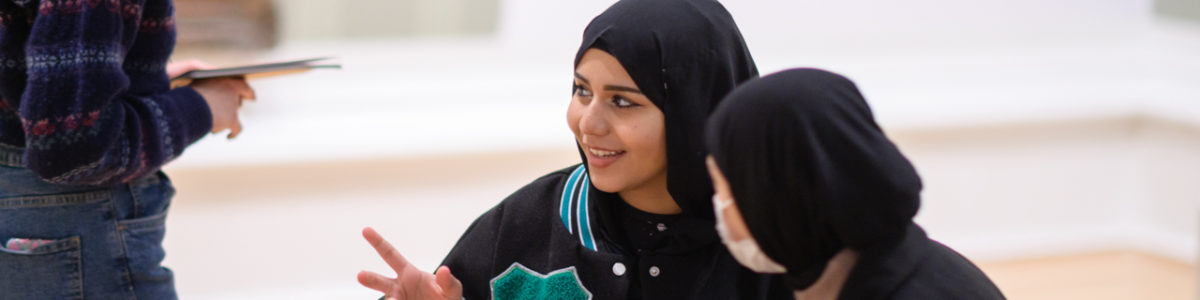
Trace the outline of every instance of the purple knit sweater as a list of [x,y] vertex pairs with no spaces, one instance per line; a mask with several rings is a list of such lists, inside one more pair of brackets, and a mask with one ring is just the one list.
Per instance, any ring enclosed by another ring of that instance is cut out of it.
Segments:
[[157,170],[211,130],[212,118],[207,104],[197,92],[188,87],[171,89],[164,67],[174,47],[175,35],[172,0],[0,0],[0,146],[23,148],[26,167],[50,182],[81,185],[110,185],[125,182]]

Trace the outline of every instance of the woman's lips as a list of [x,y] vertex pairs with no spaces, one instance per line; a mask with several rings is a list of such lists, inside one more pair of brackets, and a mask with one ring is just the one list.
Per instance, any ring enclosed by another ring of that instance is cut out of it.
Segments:
[[589,165],[596,168],[604,168],[614,163],[624,155],[626,151],[603,149],[605,148],[586,147],[585,152],[588,158]]

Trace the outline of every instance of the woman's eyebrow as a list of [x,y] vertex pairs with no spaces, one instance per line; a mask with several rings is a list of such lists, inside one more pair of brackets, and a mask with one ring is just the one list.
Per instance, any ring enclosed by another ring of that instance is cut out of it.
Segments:
[[[618,91],[629,92],[633,93],[642,94],[640,90],[636,88],[626,86],[614,85],[606,85],[603,90],[610,91]],[[590,84],[589,80],[577,72],[574,73],[574,77],[586,84]]]
[[603,90],[612,91],[621,91],[642,94],[642,93],[639,89],[631,87],[615,85],[605,85]]

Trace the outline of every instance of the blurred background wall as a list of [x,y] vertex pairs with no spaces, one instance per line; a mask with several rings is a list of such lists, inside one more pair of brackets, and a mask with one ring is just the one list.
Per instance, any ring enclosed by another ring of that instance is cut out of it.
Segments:
[[[819,67],[841,73],[857,81],[883,126],[920,171],[926,187],[918,220],[930,234],[980,264],[1013,299],[1195,299],[1200,227],[1200,5],[1195,0],[1034,0],[798,1],[725,1],[741,29],[763,74],[791,67]],[[345,69],[253,81],[260,100],[244,108],[245,131],[235,142],[211,135],[167,168],[179,190],[169,223],[167,265],[175,269],[183,296],[202,299],[362,299],[378,296],[354,282],[358,269],[388,270],[357,233],[364,226],[375,226],[417,265],[431,271],[471,221],[511,192],[540,175],[579,162],[565,118],[572,59],[585,24],[612,1],[488,0],[252,0],[177,0],[181,34],[176,60],[198,58],[222,65],[336,55]]]

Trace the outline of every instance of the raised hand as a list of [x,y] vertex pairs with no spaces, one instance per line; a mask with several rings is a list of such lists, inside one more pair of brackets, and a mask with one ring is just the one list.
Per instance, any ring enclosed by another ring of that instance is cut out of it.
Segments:
[[452,275],[448,267],[442,266],[437,270],[436,275],[421,271],[411,264],[389,243],[371,228],[367,227],[363,229],[362,233],[364,237],[384,260],[397,273],[397,278],[391,278],[369,271],[358,272],[357,279],[362,286],[384,293],[387,300],[442,299],[462,299],[462,283]]

